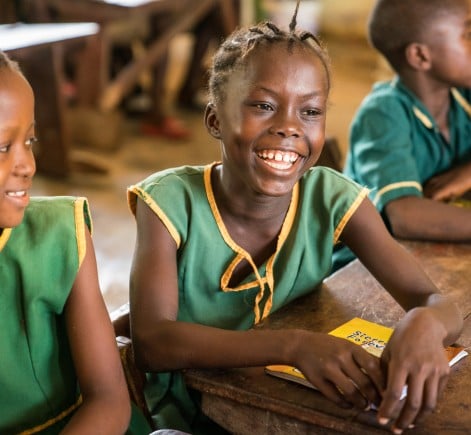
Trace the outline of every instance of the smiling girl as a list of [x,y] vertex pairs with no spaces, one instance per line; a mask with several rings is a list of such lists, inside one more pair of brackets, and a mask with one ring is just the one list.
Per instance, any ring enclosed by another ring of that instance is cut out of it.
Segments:
[[[129,201],[137,223],[137,238],[131,276],[131,324],[137,362],[149,373],[147,388],[148,403],[158,425],[199,433],[212,433],[201,425],[202,419],[194,392],[186,390],[179,370],[189,368],[219,368],[288,364],[298,367],[323,394],[340,406],[355,406],[363,410],[370,403],[378,404],[381,423],[397,417],[394,428],[398,432],[432,409],[449,371],[442,347],[458,338],[462,318],[454,305],[441,296],[410,255],[391,238],[364,189],[331,169],[314,166],[323,148],[330,79],[328,55],[312,34],[296,31],[296,13],[287,32],[269,22],[236,31],[218,48],[210,75],[210,100],[204,116],[209,134],[220,141],[221,161],[202,167],[188,166],[157,172],[129,189]],[[406,311],[383,356],[382,363],[358,346],[326,334],[301,330],[254,330],[250,328],[291,301],[314,290],[330,272],[333,247],[340,239],[351,248]],[[409,395],[398,416],[394,414],[402,387],[409,382]],[[426,348],[416,346],[427,342]]]
[[0,363],[0,433],[43,434],[121,434],[125,432],[130,418],[129,399],[110,320],[99,288],[94,250],[90,233],[91,225],[87,202],[84,198],[61,197],[30,198],[29,191],[35,171],[35,162],[32,149],[35,142],[34,99],[32,89],[17,67],[4,53],[0,52],[0,341],[2,348]]

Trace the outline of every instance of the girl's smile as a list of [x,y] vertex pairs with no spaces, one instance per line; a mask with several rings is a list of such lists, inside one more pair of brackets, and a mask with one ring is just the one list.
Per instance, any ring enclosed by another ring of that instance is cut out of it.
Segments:
[[290,151],[286,152],[279,150],[265,150],[257,152],[257,155],[269,166],[276,169],[283,170],[291,168],[298,159],[299,158],[299,154]]
[[35,172],[35,163],[32,148],[35,141],[34,132],[34,96],[31,88],[24,78],[18,73],[5,68],[1,72],[2,88],[0,92],[0,148],[0,228],[10,228],[18,225],[22,220],[25,209],[28,205],[30,197],[28,192],[32,184],[32,178]]
[[239,195],[276,197],[289,196],[295,184],[306,171],[315,164],[321,152],[324,141],[325,120],[328,91],[328,80],[325,68],[318,56],[313,52],[296,46],[289,49],[286,43],[273,43],[250,53],[244,67],[235,71],[229,79],[224,100],[210,107],[206,120],[209,131],[221,140],[223,165],[222,182],[230,196]]

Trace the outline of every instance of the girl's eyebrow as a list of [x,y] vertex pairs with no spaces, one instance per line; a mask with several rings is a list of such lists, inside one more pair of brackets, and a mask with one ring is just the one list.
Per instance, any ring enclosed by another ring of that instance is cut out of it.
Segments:
[[[321,88],[318,89],[320,90],[316,90],[306,94],[302,95],[301,98],[306,99],[307,99],[319,96],[323,94],[324,92],[325,91]],[[265,86],[261,86],[256,88],[255,89],[263,91],[276,96],[277,92],[269,88],[263,87]]]
[[[0,126],[0,131],[3,132],[7,132],[11,129],[10,128],[7,124],[7,126]],[[33,121],[28,128],[28,131],[35,127],[36,125],[36,121]]]

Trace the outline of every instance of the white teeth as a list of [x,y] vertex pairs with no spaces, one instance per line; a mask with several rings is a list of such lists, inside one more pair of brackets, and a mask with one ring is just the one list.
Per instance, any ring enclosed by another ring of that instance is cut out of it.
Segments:
[[[298,153],[292,152],[285,152],[278,150],[263,150],[258,153],[258,156],[263,159],[266,163],[275,168],[280,169],[284,169],[289,168],[292,164],[296,162],[299,157]],[[279,165],[282,161],[285,164]]]
[[26,193],[26,191],[22,190],[24,191],[8,192],[7,191],[7,196],[18,197],[24,196]]
[[292,163],[288,162],[279,162],[271,160],[265,160],[265,162],[267,165],[276,169],[283,170],[289,169],[292,165]]

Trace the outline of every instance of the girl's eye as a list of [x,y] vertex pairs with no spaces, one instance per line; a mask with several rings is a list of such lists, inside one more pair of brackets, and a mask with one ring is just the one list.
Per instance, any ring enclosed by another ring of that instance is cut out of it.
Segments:
[[267,103],[259,103],[254,106],[262,110],[267,111],[272,111],[273,109],[271,105]]
[[7,153],[11,146],[10,144],[5,144],[7,145],[0,145],[0,153]]
[[34,146],[38,141],[38,139],[34,136],[26,140],[25,145],[30,148]]
[[314,117],[318,116],[322,114],[322,111],[318,109],[307,109],[303,111],[302,114],[309,117]]

